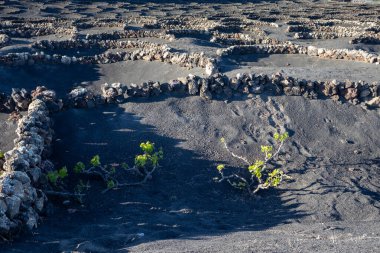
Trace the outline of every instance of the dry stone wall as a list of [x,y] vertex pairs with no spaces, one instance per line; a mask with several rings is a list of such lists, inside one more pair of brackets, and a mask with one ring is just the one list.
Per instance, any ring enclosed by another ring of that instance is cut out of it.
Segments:
[[25,227],[31,229],[37,227],[39,216],[43,211],[47,199],[43,191],[38,189],[42,179],[43,170],[42,163],[45,158],[50,155],[53,132],[52,127],[52,122],[49,116],[49,111],[43,99],[36,98],[29,104],[27,114],[18,121],[16,132],[18,137],[14,141],[14,148],[5,153],[5,162],[0,172],[0,235],[7,236],[16,232]]
[[[0,56],[0,64],[15,66],[28,65],[32,65],[36,63],[42,63],[63,64],[67,65],[74,64],[105,64],[123,61],[145,60],[148,61],[159,61],[171,64],[176,64],[183,67],[192,68],[196,67],[205,68],[206,74],[212,74],[215,70],[215,59],[205,56],[204,53],[183,53],[175,52],[166,45],[162,45],[144,41],[121,41],[109,40],[105,41],[91,40],[67,40],[63,41],[39,41],[32,46],[37,49],[49,49],[49,50],[74,48],[79,49],[98,47],[110,49],[120,49],[124,51],[116,52],[108,52],[91,56],[83,56],[79,57],[55,54],[51,55],[43,52],[33,54],[28,52],[20,53],[10,53],[6,55]],[[132,51],[126,51],[131,49],[136,49]]]
[[323,99],[328,98],[335,101],[348,102],[354,104],[362,104],[372,108],[376,108],[380,107],[380,85],[376,82],[370,84],[362,81],[355,82],[347,80],[342,82],[337,80],[325,81],[313,81],[284,76],[280,72],[272,75],[258,74],[240,74],[230,78],[224,74],[217,73],[205,78],[197,76],[191,75],[173,80],[167,83],[161,83],[153,81],[144,82],[140,84],[132,84],[128,85],[120,83],[106,84],[102,85],[102,94],[95,94],[84,87],[78,87],[71,91],[67,98],[64,106],[84,108],[99,106],[106,103],[125,103],[129,97],[144,97],[157,96],[163,93],[171,92],[192,95],[198,95],[206,99],[211,99],[216,96],[221,96],[230,98],[235,94],[257,95],[265,93],[271,95],[302,96],[309,99]]
[[225,56],[237,54],[303,54],[313,56],[326,59],[341,59],[362,62],[374,64],[380,64],[380,57],[378,54],[372,53],[362,50],[338,49],[333,49],[321,48],[313,46],[305,46],[294,44],[290,42],[280,44],[270,45],[261,44],[263,45],[243,45],[231,46],[225,49],[218,49],[217,54],[221,56]]

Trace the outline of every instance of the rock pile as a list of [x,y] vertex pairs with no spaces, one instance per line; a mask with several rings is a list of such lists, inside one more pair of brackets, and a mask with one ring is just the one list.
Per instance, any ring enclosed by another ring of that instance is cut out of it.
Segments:
[[12,88],[12,92],[11,96],[12,98],[15,103],[16,108],[20,110],[26,110],[28,107],[31,101],[31,96],[29,92],[26,89],[22,88],[23,89]]
[[[97,47],[122,49],[124,51],[114,52],[108,52],[101,54],[97,54],[93,56],[86,56],[78,57],[55,54],[51,55],[43,52],[31,54],[32,53],[10,53],[6,55],[0,56],[0,64],[16,66],[25,65],[31,65],[37,62],[43,63],[62,64],[68,65],[77,63],[84,64],[107,64],[121,61],[136,60],[159,61],[171,64],[176,64],[183,67],[191,68],[198,67],[215,69],[215,59],[205,56],[203,52],[199,53],[186,53],[172,52],[173,50],[166,45],[162,45],[144,41],[117,41],[77,40],[67,40],[65,41],[41,41],[34,44],[34,48],[54,50],[66,48],[88,48]],[[137,48],[136,50],[130,51],[127,50]]]
[[367,44],[379,45],[380,43],[380,34],[375,34],[377,35],[361,35],[351,40],[350,41],[351,44],[356,44],[360,43]]
[[[288,32],[294,32],[294,38],[299,39],[331,39],[349,37],[368,37],[376,36],[377,32],[372,30],[377,28],[377,24],[373,22],[365,22],[361,23],[338,20],[324,21],[314,22],[287,22],[290,24],[287,29]],[[339,23],[342,25],[337,25]]]
[[[156,96],[164,92],[173,92],[191,95],[198,95],[206,99],[211,99],[215,96],[223,96],[230,97],[236,94],[261,94],[265,92],[273,95],[302,96],[309,99],[328,98],[338,101],[347,102],[354,104],[364,103],[373,107],[380,107],[380,85],[376,83],[369,84],[362,81],[354,82],[348,80],[344,82],[334,81],[313,81],[283,76],[280,72],[270,76],[263,74],[239,74],[231,78],[219,73],[217,73],[205,78],[192,75],[174,80],[167,83],[162,83],[150,81],[137,85],[135,84],[127,85],[119,83],[107,84],[102,85],[102,95],[97,98],[98,103],[94,101],[94,95],[88,96],[88,92],[85,88],[81,88],[82,94],[80,95],[78,88],[73,90],[69,95],[69,101],[66,106],[83,107],[91,107],[86,105],[91,101],[92,107],[106,103],[124,103],[128,97],[145,97]],[[82,103],[77,103],[79,98]],[[78,96],[73,96],[74,92]]]
[[4,93],[0,93],[0,112],[4,112],[9,113],[14,111],[15,109],[15,104],[11,96],[8,96],[8,95]]
[[209,30],[205,30],[187,29],[170,29],[166,31],[167,34],[172,36],[174,38],[184,36],[194,36],[205,35],[209,35],[210,33],[210,31]]
[[244,19],[240,18],[225,17],[223,15],[219,16],[215,16],[206,18],[186,17],[164,18],[159,19],[154,21],[150,20],[144,23],[144,28],[153,29],[164,29],[167,33],[179,36],[184,35],[193,35],[208,34],[211,32],[238,32],[244,30],[244,31],[253,32],[259,36],[265,36],[268,34],[263,30],[257,27],[262,26],[279,27],[276,23],[261,21]]
[[[238,74],[237,76],[230,78],[220,73],[212,73],[207,78],[191,75],[164,83],[150,81],[139,84],[132,84],[128,85],[120,83],[104,84],[101,89],[102,94],[96,94],[92,91],[84,87],[79,86],[73,89],[67,96],[64,101],[57,99],[55,92],[47,89],[42,86],[37,87],[31,94],[31,98],[29,97],[23,100],[18,100],[18,106],[13,98],[0,93],[0,109],[9,112],[16,110],[21,110],[29,105],[31,99],[40,99],[45,103],[49,110],[53,112],[61,110],[63,108],[91,108],[100,106],[106,103],[124,103],[130,97],[145,97],[156,96],[164,92],[174,92],[192,95],[199,95],[207,99],[212,99],[214,95],[222,95],[230,97],[234,94],[260,94],[266,91],[275,95],[302,96],[309,99],[326,98],[330,98],[336,101],[346,101],[355,104],[364,103],[373,107],[379,107],[380,85],[375,82],[371,84],[361,81],[355,82],[347,80],[343,82],[335,81],[313,81],[283,76],[280,72],[271,76],[262,74]],[[22,93],[30,94],[25,91]]]
[[9,113],[16,111],[24,111],[28,109],[29,105],[33,100],[38,99],[44,101],[49,111],[53,112],[58,111],[62,109],[62,101],[58,99],[54,91],[50,90],[43,86],[37,86],[31,93],[25,89],[12,88],[12,92],[10,96],[8,96],[4,93],[0,93],[0,112],[4,112]]
[[72,27],[67,28],[63,27],[55,27],[48,23],[46,24],[42,23],[42,24],[33,24],[24,23],[24,25],[15,27],[13,28],[6,28],[0,29],[0,32],[12,37],[25,38],[29,38],[37,36],[43,36],[53,34],[57,34],[72,35],[73,31]]
[[125,30],[123,31],[115,31],[111,33],[107,33],[93,34],[92,35],[88,34],[86,36],[86,40],[114,40],[130,38],[157,38],[169,40],[173,40],[174,36],[160,32],[145,30]]
[[224,56],[236,54],[249,54],[253,53],[262,54],[303,54],[311,56],[316,56],[321,58],[330,59],[341,59],[361,62],[372,63],[380,63],[380,57],[379,55],[362,50],[336,49],[332,49],[320,48],[313,46],[305,46],[294,44],[290,42],[280,44],[272,45],[241,45],[231,46],[225,49],[221,49],[217,50],[217,55]]
[[215,21],[204,18],[181,16],[175,16],[175,17],[155,19],[152,23],[152,20],[148,20],[148,22],[143,24],[143,28],[152,29],[176,30],[212,30],[216,26],[220,24]]
[[5,34],[0,34],[0,48],[6,46],[10,44],[11,40],[9,36]]
[[244,45],[263,44],[280,44],[280,41],[274,38],[264,37],[253,37],[248,34],[240,33],[213,33],[213,35],[211,39],[210,38],[210,42],[220,43],[226,45]]
[[83,108],[92,108],[98,105],[102,105],[106,102],[104,98],[100,95],[96,95],[91,91],[84,87],[79,86],[75,88],[67,95],[66,101],[65,99],[64,104],[64,106],[68,107]]
[[29,104],[27,115],[19,120],[16,132],[18,136],[14,141],[15,146],[12,150],[5,153],[5,160],[0,177],[0,235],[8,235],[25,226],[29,229],[36,228],[39,218],[39,214],[43,211],[44,205],[47,199],[43,192],[36,188],[40,183],[43,171],[40,166],[43,159],[50,155],[52,138],[53,132],[51,128],[52,123],[49,117],[49,112],[47,107],[42,100],[36,99]]
[[36,89],[31,92],[32,101],[33,100],[40,100],[44,102],[49,112],[57,112],[61,110],[63,106],[63,103],[61,99],[58,99],[55,91],[47,89],[45,86],[37,86]]

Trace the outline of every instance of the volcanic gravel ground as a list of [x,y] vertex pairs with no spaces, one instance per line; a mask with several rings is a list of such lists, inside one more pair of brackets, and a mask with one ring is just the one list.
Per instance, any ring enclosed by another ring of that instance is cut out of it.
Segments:
[[[10,241],[0,243],[1,252],[255,252],[376,252],[380,246],[380,109],[369,110],[357,105],[321,99],[311,100],[301,97],[253,95],[216,96],[211,102],[195,96],[165,93],[153,98],[128,98],[126,103],[89,109],[69,109],[53,114],[55,136],[52,160],[57,168],[66,165],[70,170],[77,161],[89,161],[93,155],[99,154],[103,163],[132,163],[142,141],[150,140],[163,147],[165,156],[159,169],[147,183],[141,186],[123,188],[101,193],[105,186],[100,180],[88,179],[91,186],[81,204],[71,201],[68,205],[57,199],[49,203],[47,215],[43,217],[38,228],[30,232],[21,233]],[[166,18],[193,17],[221,20],[225,17],[236,17],[242,20],[273,20],[279,27],[266,25],[258,26],[274,38],[330,48],[362,49],[379,54],[379,46],[363,44],[350,45],[348,37],[329,40],[295,40],[286,30],[286,21],[319,20],[341,20],[362,22],[374,20],[378,26],[378,5],[329,2],[308,2],[216,1],[193,2],[165,1],[154,3],[142,1],[0,1],[0,18],[6,20],[35,20],[39,18],[60,18],[65,26],[76,20],[80,24],[86,22],[94,26],[79,29],[80,36],[123,29],[115,25],[120,18]],[[53,89],[61,99],[75,86],[81,85],[97,93],[104,82],[141,83],[150,80],[164,82],[191,74],[204,76],[204,70],[199,68],[188,69],[179,66],[141,60],[89,65],[33,64],[15,67],[0,65],[0,92],[10,93],[12,88],[26,88],[30,90],[41,84]],[[322,59],[303,55],[240,55],[218,59],[220,70],[230,76],[243,72],[266,73],[270,74],[280,71],[295,77],[316,80],[347,79],[371,82],[380,80],[379,65],[352,61]],[[253,161],[260,156],[260,145],[273,144],[272,134],[288,131],[290,136],[275,165],[283,168],[293,178],[276,188],[260,192],[257,196],[251,197],[223,183],[219,184],[212,179],[217,176],[216,164],[224,163],[235,169],[245,166],[226,152],[219,140],[223,136],[233,151]],[[203,52],[210,57],[216,57],[216,50],[227,46],[209,41],[210,35],[182,35],[171,41],[154,38],[140,39],[168,45],[178,52]],[[58,40],[70,38],[65,34],[51,34],[26,38],[12,37],[12,43],[0,49],[0,56],[12,52],[37,52],[30,44],[41,39]],[[0,113],[0,150],[7,151],[13,147],[16,125],[7,119],[11,115]],[[78,52],[75,48],[59,52],[70,55],[89,55],[99,53],[98,49]],[[139,29],[144,26],[140,23],[131,21],[130,28]],[[74,177],[67,187],[74,187],[78,179]],[[233,21],[225,21],[226,26],[233,26]]]

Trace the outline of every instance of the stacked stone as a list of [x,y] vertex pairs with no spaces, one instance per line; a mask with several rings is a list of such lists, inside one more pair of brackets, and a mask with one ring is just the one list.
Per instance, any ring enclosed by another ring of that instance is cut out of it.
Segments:
[[76,26],[79,28],[86,29],[97,27],[100,28],[100,27],[115,28],[127,28],[129,23],[130,24],[136,24],[143,25],[145,24],[150,25],[157,24],[157,18],[153,16],[132,16],[134,17],[130,17],[120,20],[122,19],[110,18],[90,18],[92,19],[85,18],[81,18],[74,21]]
[[139,85],[135,84],[131,84],[131,85],[127,90],[127,95],[133,97],[146,97],[155,96],[159,95],[162,91],[161,89],[161,85],[159,82],[149,81],[148,82],[144,82]]
[[279,43],[281,42],[274,38],[264,37],[251,37],[250,35],[241,33],[214,33],[212,39],[211,37],[210,42],[221,43],[221,44],[230,45],[244,45],[263,44],[281,44]]
[[75,88],[67,95],[67,97],[65,101],[64,100],[63,106],[67,107],[82,108],[93,108],[97,106],[105,104],[106,102],[105,98],[98,94],[95,94],[91,91],[84,87],[79,86]]
[[80,57],[61,55],[56,54],[52,55],[41,53],[29,54],[31,53],[11,53],[0,57],[0,64],[15,66],[30,65],[37,63],[43,63],[62,64],[67,65],[79,63],[80,64],[107,64],[122,61],[146,60],[147,61],[159,61],[173,64],[177,64],[183,67],[191,68],[198,67],[205,68],[211,64],[215,64],[215,59],[207,57],[202,53],[185,53],[171,52],[163,46],[161,49],[155,48],[138,49],[131,52],[122,51],[120,52],[108,52],[91,56],[84,56]]
[[305,80],[304,79],[300,80],[296,78],[283,76],[281,73],[276,73],[271,76],[271,81],[275,87],[275,90],[277,94],[281,94],[283,93],[288,96],[304,96],[305,98],[312,99],[317,99],[318,97],[318,93],[316,89],[319,85],[319,81],[315,81]]
[[303,25],[291,25],[289,26],[288,26],[286,31],[289,32],[296,32],[301,33],[310,32],[313,30],[307,26]]
[[209,30],[205,30],[187,29],[170,29],[165,32],[169,35],[171,35],[175,37],[188,36],[192,36],[205,35],[209,35],[210,33],[210,31]]
[[55,91],[47,89],[45,86],[37,86],[36,89],[31,92],[32,101],[33,100],[42,100],[45,104],[50,112],[56,112],[60,111],[63,107],[63,103],[61,99],[58,99]]
[[89,19],[91,20],[87,23],[82,20],[78,20],[77,24],[76,24],[77,26],[82,24],[87,26],[83,27],[83,28],[102,27],[123,27],[124,23],[122,20],[113,18],[97,18],[93,19]]
[[243,45],[231,46],[225,49],[220,49],[216,51],[219,56],[224,56],[236,54],[250,54],[254,53],[261,54],[305,54],[311,56],[316,56],[321,58],[330,59],[341,59],[362,62],[379,64],[380,60],[380,56],[374,53],[370,53],[366,51],[362,50],[336,49],[318,48],[314,46],[308,46],[308,47],[286,42],[286,43],[274,45]]
[[257,20],[250,20],[245,22],[247,22],[247,25],[252,26],[268,26],[277,28],[280,26],[276,23],[272,22],[261,21]]
[[122,83],[114,83],[110,84],[106,83],[102,86],[102,94],[105,99],[105,102],[110,103],[120,103],[124,102],[127,97],[128,99],[127,88],[126,86],[121,84]]
[[9,113],[14,111],[15,109],[15,104],[11,96],[8,96],[8,95],[4,93],[0,93],[0,112],[2,112]]
[[[255,35],[255,36],[266,37],[268,36],[268,32],[254,25],[250,22],[244,22],[242,26],[242,28],[243,30],[251,33]],[[270,24],[267,26],[271,26]]]
[[263,44],[261,45],[243,45],[231,46],[225,49],[219,50],[217,50],[217,54],[221,56],[231,55],[236,54],[256,54],[254,53],[261,54],[307,54],[307,48],[303,46],[293,44],[289,43],[282,43],[284,44],[270,45]]
[[15,104],[15,109],[20,110],[27,110],[28,107],[31,101],[31,94],[25,89],[24,88],[20,89],[16,88],[12,88],[12,92],[11,96]]
[[169,40],[173,40],[174,36],[160,32],[145,30],[126,30],[122,31],[115,31],[111,33],[107,33],[93,34],[92,35],[88,34],[86,36],[86,40],[115,40],[129,38],[147,38],[145,37],[154,38],[159,38]]
[[[171,92],[192,95],[198,95],[205,99],[209,100],[216,96],[222,96],[231,97],[234,93],[239,94],[247,94],[257,95],[266,92],[278,95],[297,96],[303,96],[309,99],[315,99],[324,97],[332,99],[336,101],[345,101],[354,104],[364,103],[373,107],[380,107],[380,85],[376,82],[369,84],[362,81],[354,82],[348,80],[344,82],[339,82],[335,80],[329,81],[314,81],[284,76],[279,72],[270,76],[263,74],[238,74],[230,79],[221,73],[217,73],[205,78],[192,75],[185,77],[172,80],[167,83],[162,83],[150,81],[139,84],[131,84],[129,87],[121,83],[105,84],[102,87],[102,95],[97,97],[100,102],[94,103],[94,95],[88,96],[88,91],[84,88],[78,88],[72,91],[69,95],[69,101],[67,105],[77,107],[92,107],[99,104],[110,103],[124,103],[128,97],[146,97],[157,96],[163,92]],[[93,105],[93,106],[88,105],[90,100]],[[78,94],[75,96],[71,95],[74,93]],[[82,101],[78,103],[78,98]],[[83,92],[81,96],[79,91]]]
[[317,56],[321,58],[334,59],[341,59],[354,61],[363,62],[374,64],[379,64],[380,60],[380,56],[374,53],[370,53],[366,51],[362,50],[337,49],[333,49],[319,48],[313,46],[309,46],[308,48],[307,46],[307,55],[313,56]]
[[[376,36],[376,29],[377,25],[372,22],[367,22],[367,29],[361,24],[359,25],[355,23],[345,22],[341,24],[348,25],[350,27],[344,26],[334,26],[339,21],[335,20],[334,21],[320,22],[302,24],[299,22],[295,22],[294,25],[290,21],[290,26],[288,26],[287,31],[290,32],[295,32],[294,38],[299,39],[331,39],[349,37],[369,37]],[[354,26],[351,25],[354,24]]]
[[53,55],[46,54],[42,52],[33,54],[27,53],[11,53],[0,57],[0,64],[11,65],[20,65],[33,64],[37,62],[69,65],[77,63],[86,64],[104,64],[132,60],[160,61],[172,64],[177,64],[183,67],[192,68],[197,67],[206,68],[215,65],[215,60],[205,56],[203,52],[199,53],[185,53],[171,52],[172,50],[166,45],[161,45],[153,43],[141,41],[106,41],[84,40],[68,40],[66,41],[41,41],[34,44],[34,47],[42,49],[81,48],[90,48],[96,46],[111,48],[117,48],[126,49],[139,48],[133,51],[108,52],[91,56],[73,57],[55,54]]
[[351,44],[356,44],[360,43],[367,44],[379,45],[380,43],[380,34],[375,34],[377,35],[361,35],[351,40],[350,41]]
[[[204,79],[191,74],[186,77],[182,78],[178,78],[178,80],[184,87],[185,85],[184,90],[188,92],[189,95],[198,95],[200,91],[200,88],[204,82]],[[180,86],[182,86],[181,84]]]
[[30,93],[25,89],[12,88],[11,96],[8,96],[4,93],[0,93],[0,112],[4,112],[9,113],[16,111],[24,111],[28,109],[29,105],[33,100],[40,99],[44,101],[48,107],[49,111],[53,112],[58,111],[62,108],[62,101],[57,99],[56,93],[54,91],[50,90],[43,86],[37,86],[37,88]]
[[18,26],[14,28],[10,28],[0,29],[0,32],[12,37],[29,38],[37,36],[44,36],[53,34],[57,34],[72,35],[73,31],[72,27],[67,28],[61,27],[55,27],[48,23],[45,27],[41,27],[41,25],[24,23],[22,26]]
[[287,31],[288,32],[310,32],[329,33],[333,33],[338,34],[344,37],[350,37],[352,33],[353,34],[360,32],[361,32],[365,29],[361,26],[352,26],[348,27],[340,26],[334,26],[333,22],[322,24],[312,23],[301,25],[300,24],[288,26]]
[[192,17],[188,17],[176,16],[178,17],[163,18],[156,20],[152,22],[151,21],[143,24],[143,28],[152,29],[176,30],[213,30],[219,23],[209,19],[205,18]]
[[81,39],[75,39],[73,40],[62,40],[58,41],[48,40],[43,40],[33,43],[32,47],[36,49],[50,49],[48,50],[65,49],[99,48],[112,49],[130,49],[134,48],[147,49],[155,49],[170,48],[168,46],[145,41],[121,41],[113,40]]
[[362,102],[370,106],[379,107],[380,103],[378,103],[380,94],[380,85],[377,83],[369,84],[362,81],[355,82],[347,80],[344,82],[340,82],[336,80],[328,81],[319,81],[301,80],[290,77],[284,77],[280,72],[272,76],[272,83],[277,87],[284,92],[285,95],[294,96],[302,95],[307,98],[314,99],[321,97],[329,98],[335,101],[346,101],[354,104],[358,104]]
[[10,44],[11,40],[9,36],[5,34],[0,34],[0,48],[6,46]]
[[43,211],[44,205],[47,199],[43,192],[35,188],[40,184],[43,172],[40,167],[42,160],[47,157],[50,153],[53,132],[51,128],[52,123],[48,115],[49,113],[48,108],[42,100],[36,99],[29,106],[27,115],[19,120],[16,132],[18,136],[14,141],[15,146],[12,150],[5,153],[5,162],[3,166],[3,171],[0,177],[0,235],[6,236],[19,229],[24,226],[31,229],[36,227],[39,219],[39,214]]
[[137,16],[129,17],[125,22],[125,23],[132,24],[137,24],[141,25],[148,24],[156,24],[157,22],[157,18],[154,16],[143,16],[139,15],[141,16]]

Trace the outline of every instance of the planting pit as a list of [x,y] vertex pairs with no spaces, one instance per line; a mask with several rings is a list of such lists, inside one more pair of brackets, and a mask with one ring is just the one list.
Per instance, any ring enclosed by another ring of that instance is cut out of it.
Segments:
[[[376,199],[377,172],[379,165],[376,155],[379,151],[378,136],[366,135],[379,127],[379,115],[375,111],[364,113],[362,108],[350,105],[338,105],[332,101],[311,101],[294,97],[262,98],[258,97],[226,104],[222,101],[207,102],[198,97],[176,98],[164,96],[156,100],[136,98],[125,104],[89,110],[72,109],[54,115],[55,131],[54,153],[52,159],[58,168],[66,164],[70,169],[78,161],[87,162],[94,154],[99,154],[103,163],[132,163],[140,142],[150,140],[163,147],[165,154],[162,166],[147,184],[137,187],[128,187],[101,194],[104,183],[94,179],[81,207],[74,203],[67,205],[56,203],[54,215],[46,218],[31,241],[18,241],[11,248],[21,250],[36,246],[42,251],[60,251],[78,246],[80,250],[106,251],[129,247],[133,252],[152,247],[154,242],[162,247],[176,247],[190,239],[197,238],[203,244],[211,238],[222,235],[226,238],[249,235],[261,237],[261,243],[272,241],[277,229],[300,233],[307,238],[317,233],[324,237],[330,235],[325,231],[330,227],[345,227],[344,231],[335,228],[334,233],[337,238],[356,238],[362,231],[361,223],[365,220],[367,233],[376,234],[380,207]],[[286,162],[286,170],[295,180],[281,186],[278,191],[262,192],[261,197],[246,201],[226,185],[214,184],[211,177],[216,176],[215,166],[217,162],[225,162],[235,167],[241,166],[238,160],[228,158],[218,139],[223,135],[236,153],[247,156],[259,156],[259,144],[266,144],[269,136],[276,131],[278,126],[285,126],[291,136],[279,161]],[[261,235],[263,228],[268,236],[265,240]],[[305,118],[304,110],[310,112]],[[306,133],[311,123],[313,127]],[[287,240],[281,236],[280,241]]]
[[[380,246],[380,173],[380,74],[379,70],[380,54],[377,38],[380,25],[378,18],[380,8],[378,4],[306,1],[296,2],[279,1],[275,3],[212,1],[188,3],[177,1],[154,3],[147,1],[18,1],[0,1],[0,151],[6,151],[6,172],[0,171],[0,252],[184,252],[375,252]],[[248,159],[250,164],[263,157],[260,145],[273,145],[275,132],[290,134],[283,148],[271,165],[284,170],[292,179],[281,183],[279,187],[260,191],[254,196],[214,180],[218,175],[217,165],[225,163],[226,169],[246,171],[247,166],[227,152],[220,140],[224,138],[229,148],[235,153]],[[142,178],[125,171],[117,164],[134,164],[135,156],[141,152],[139,144],[150,140],[163,149],[164,157],[153,176],[141,185],[106,189],[109,182],[93,175],[73,174],[73,167],[81,160],[88,169],[91,157],[98,154],[102,164],[111,164],[122,179],[134,181]],[[69,176],[56,188],[51,177],[65,165]],[[304,39],[297,39],[296,32],[312,32]],[[87,186],[80,196],[76,190],[81,181]],[[24,116],[17,124],[7,120]]]
[[331,80],[335,79],[343,81],[347,79],[358,81],[361,80],[368,82],[372,82],[380,79],[379,66],[365,63],[340,60],[335,60],[319,59],[315,57],[304,55],[276,54],[269,55],[267,54],[258,54],[254,55],[231,56],[224,58],[220,65],[221,70],[230,76],[236,75],[237,73],[248,72],[262,73],[269,74],[281,71],[288,76],[293,76],[301,79],[316,80]]

